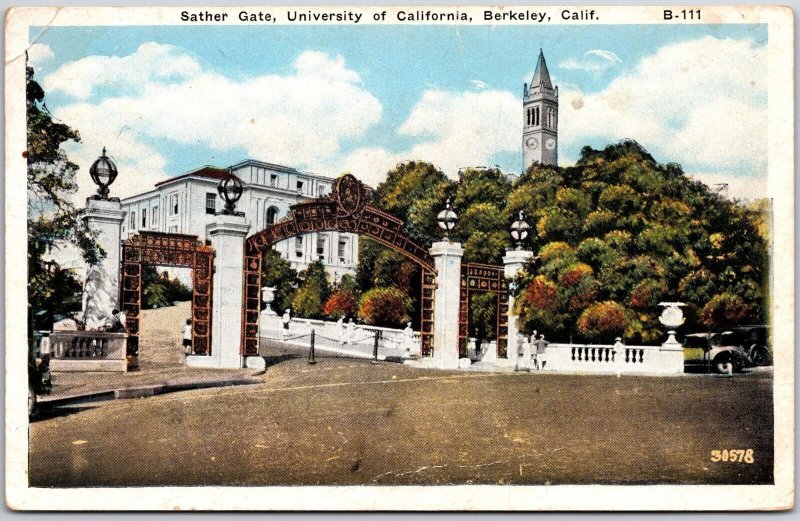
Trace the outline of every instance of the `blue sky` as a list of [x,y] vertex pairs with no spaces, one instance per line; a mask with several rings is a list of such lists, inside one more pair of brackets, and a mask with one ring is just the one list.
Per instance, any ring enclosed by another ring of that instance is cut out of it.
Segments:
[[521,94],[523,81],[529,81],[541,45],[551,74],[560,91],[559,163],[573,164],[583,145],[602,146],[627,136],[639,140],[661,162],[682,162],[686,171],[710,182],[732,182],[752,191],[766,178],[766,25],[476,26],[269,26],[56,27],[31,29],[31,58],[51,112],[83,133],[83,143],[68,150],[85,171],[103,144],[121,165],[120,191],[136,190],[160,177],[179,174],[205,164],[229,165],[247,157],[285,164],[333,176],[347,169],[374,185],[396,161],[415,158],[432,161],[453,177],[460,166],[497,164],[510,173],[520,171]]

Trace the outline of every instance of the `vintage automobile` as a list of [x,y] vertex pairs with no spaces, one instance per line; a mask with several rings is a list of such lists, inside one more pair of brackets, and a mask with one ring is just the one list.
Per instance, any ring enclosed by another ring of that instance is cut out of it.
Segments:
[[749,367],[770,365],[771,361],[770,351],[767,346],[769,333],[767,326],[741,326],[723,332],[711,333],[700,333],[686,334],[683,347],[690,348],[703,348],[703,362],[707,368],[712,368],[722,374],[732,374],[745,368]]

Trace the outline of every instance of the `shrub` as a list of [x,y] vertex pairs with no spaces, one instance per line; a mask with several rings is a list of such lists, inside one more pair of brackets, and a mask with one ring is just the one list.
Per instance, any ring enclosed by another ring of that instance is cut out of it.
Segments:
[[626,311],[624,307],[618,303],[613,301],[607,301],[592,305],[584,310],[578,321],[578,329],[581,334],[590,339],[601,339],[610,340],[614,337],[623,333],[628,326],[629,321],[626,315]]
[[342,291],[337,291],[330,296],[324,305],[323,312],[329,318],[336,320],[343,317],[351,317],[355,316],[358,310],[358,301],[357,297],[354,293]]
[[358,317],[367,324],[388,327],[398,327],[409,321],[412,308],[412,301],[406,294],[399,289],[392,287],[386,288],[375,288],[365,293],[360,299],[358,309]]
[[320,292],[313,284],[308,284],[300,287],[296,292],[292,301],[292,308],[295,315],[301,317],[315,319],[322,318],[323,304]]

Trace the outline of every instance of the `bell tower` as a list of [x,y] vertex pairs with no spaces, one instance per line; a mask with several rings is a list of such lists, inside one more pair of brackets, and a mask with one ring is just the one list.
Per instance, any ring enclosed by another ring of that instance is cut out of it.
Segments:
[[523,174],[534,161],[544,165],[557,165],[558,138],[557,134],[558,116],[558,87],[553,87],[542,50],[540,49],[537,65],[530,85],[524,85],[523,100],[523,133],[522,137],[523,159]]

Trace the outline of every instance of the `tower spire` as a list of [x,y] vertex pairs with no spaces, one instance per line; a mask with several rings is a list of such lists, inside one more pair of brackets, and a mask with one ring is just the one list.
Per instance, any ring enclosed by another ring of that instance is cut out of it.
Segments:
[[542,49],[540,48],[538,59],[534,74],[531,83],[531,88],[541,85],[548,89],[552,89],[553,87]]

